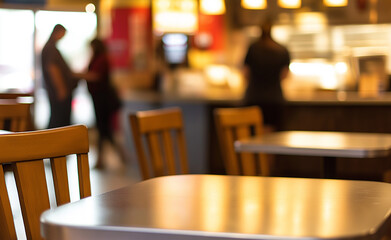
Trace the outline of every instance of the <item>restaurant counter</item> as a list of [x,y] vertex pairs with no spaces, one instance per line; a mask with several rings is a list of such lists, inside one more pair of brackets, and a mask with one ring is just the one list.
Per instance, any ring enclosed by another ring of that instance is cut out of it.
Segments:
[[[140,101],[152,103],[173,102],[201,103],[212,104],[235,105],[240,105],[244,91],[233,91],[227,88],[212,88],[205,91],[199,91],[195,90],[189,91],[174,91],[174,90],[162,92],[147,90],[132,90],[123,95],[123,99],[125,102],[130,101]],[[381,92],[377,94],[367,94],[354,91],[321,91],[299,92],[290,92],[289,94],[285,94],[287,105],[367,105],[391,105],[391,92]]]
[[[306,94],[291,94],[286,97],[287,101],[284,109],[281,130],[339,131],[354,132],[364,132],[391,133],[391,92],[380,93],[377,97],[362,97],[358,92],[344,92],[320,91]],[[125,115],[134,111],[174,106],[180,106],[183,111],[187,140],[190,172],[195,173],[225,173],[217,142],[213,118],[213,109],[220,107],[234,107],[241,106],[242,93],[238,92],[232,92],[225,89],[217,89],[213,91],[181,93],[169,92],[160,93],[151,91],[131,91],[123,97]],[[337,177],[341,178],[358,179],[381,180],[384,171],[391,166],[389,159],[384,158],[365,161],[361,159],[343,159],[343,161],[337,161]],[[277,156],[275,160],[275,174],[282,176],[320,177],[322,171],[320,158],[312,157],[297,157]],[[129,142],[132,144],[130,128],[127,128]],[[201,163],[199,159],[206,159]]]
[[332,104],[337,105],[391,105],[391,92],[381,92],[377,94],[367,93],[361,93],[354,91],[313,91],[311,92],[296,92],[290,93],[285,95],[288,105],[328,105]]

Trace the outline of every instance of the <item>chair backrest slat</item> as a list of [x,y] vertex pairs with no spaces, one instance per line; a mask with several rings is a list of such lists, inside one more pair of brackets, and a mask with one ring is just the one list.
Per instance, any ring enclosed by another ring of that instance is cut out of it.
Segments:
[[148,161],[147,158],[145,150],[144,152],[143,141],[143,137],[140,131],[139,130],[138,119],[136,115],[133,114],[129,116],[130,126],[131,124],[131,126],[135,149],[138,156],[138,161],[141,173],[141,175],[143,179],[147,179],[151,178]]
[[[242,163],[242,169],[243,175],[249,175],[249,176],[258,174],[257,173],[256,164],[256,156],[254,156],[254,154],[243,152],[244,153],[240,153],[240,155]],[[237,138],[235,139],[244,139],[250,137],[251,135],[250,127],[247,125],[248,126],[239,125],[235,130]]]
[[179,129],[177,129],[177,141],[179,156],[181,173],[188,173],[189,171],[187,156],[187,149],[185,143],[186,143],[185,138],[185,134],[183,128]]
[[13,220],[7,190],[5,186],[5,182],[3,168],[3,164],[10,164],[14,175],[19,197],[27,239],[36,240],[42,239],[40,235],[40,216],[43,211],[50,208],[50,204],[45,173],[44,159],[50,159],[57,206],[70,202],[68,181],[67,164],[67,155],[76,155],[78,168],[80,198],[91,196],[88,157],[89,145],[87,127],[80,125],[50,129],[18,133],[0,134],[0,145],[2,148],[0,155],[0,239],[15,239],[15,228],[12,222]]
[[[158,176],[176,174],[183,174],[188,173],[188,163],[187,158],[186,143],[183,130],[183,122],[181,109],[176,107],[170,108],[144,111],[140,111],[129,116],[135,146],[141,170],[142,178],[145,179]],[[146,138],[148,147],[144,147],[143,139]],[[148,155],[152,159],[148,160]],[[178,164],[181,167],[177,168]]]
[[54,158],[50,159],[51,166],[52,170],[53,180],[56,198],[57,207],[58,206],[71,202],[70,201],[70,195],[68,189],[69,189],[68,178],[66,161],[66,157],[62,156],[63,157]]
[[221,152],[225,161],[226,169],[227,174],[232,175],[240,175],[240,167],[234,148],[229,146],[229,145],[235,141],[234,133],[233,132],[231,128],[222,128],[221,131],[221,136],[223,140],[221,141],[220,142],[221,148]]
[[16,234],[11,208],[9,199],[6,186],[4,172],[2,165],[0,165],[0,239],[7,239],[16,240]]
[[[268,176],[270,173],[268,159],[265,154],[237,153],[234,148],[234,142],[237,140],[246,138],[252,136],[261,135],[263,132],[263,121],[261,109],[256,106],[251,106],[249,107],[227,108],[218,108],[214,110],[214,116],[220,149],[226,168],[227,174],[238,175],[259,175]],[[260,169],[256,168],[260,165]]]
[[17,187],[23,218],[27,239],[41,239],[40,230],[40,216],[42,212],[50,208],[50,204],[48,195],[48,191],[46,183],[45,172],[43,160],[36,161],[18,162],[13,165],[15,176],[15,180]]
[[77,154],[78,177],[79,182],[79,186],[80,198],[85,198],[91,196],[91,188],[90,179],[89,168],[88,155],[89,154],[86,153],[82,154]]
[[147,134],[148,148],[150,152],[151,163],[155,173],[155,176],[163,176],[164,174],[164,166],[162,153],[160,143],[159,137],[158,133],[157,133],[152,132]]
[[162,132],[163,144],[164,150],[164,154],[166,162],[167,170],[168,174],[173,175],[175,174],[175,169],[176,169],[175,165],[175,161],[174,150],[173,152],[174,147],[172,139],[172,135],[171,135],[170,131],[166,130]]

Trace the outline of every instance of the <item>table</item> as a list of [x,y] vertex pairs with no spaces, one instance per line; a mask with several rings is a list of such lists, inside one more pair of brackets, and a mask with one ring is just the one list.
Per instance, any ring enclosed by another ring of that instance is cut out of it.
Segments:
[[337,157],[352,158],[372,158],[389,156],[391,152],[391,134],[373,133],[334,132],[314,131],[281,131],[279,132],[267,133],[263,135],[249,139],[240,140],[235,142],[235,149],[240,152],[254,152],[287,155],[292,155],[323,156],[323,174],[325,178],[335,178],[336,160]]
[[154,178],[126,187],[61,206],[43,213],[41,217],[41,233],[46,240],[80,240],[84,239],[105,240],[109,239],[122,240],[153,240],[162,239],[185,240],[238,239],[242,240],[267,239],[380,239],[390,225],[391,201],[391,184],[378,182],[326,179],[208,175],[178,175]]

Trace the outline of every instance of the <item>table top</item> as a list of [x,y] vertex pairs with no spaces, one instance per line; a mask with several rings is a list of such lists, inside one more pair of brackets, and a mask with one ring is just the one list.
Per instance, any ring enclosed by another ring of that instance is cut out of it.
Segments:
[[282,131],[278,132],[267,133],[261,136],[256,137],[235,142],[235,149],[240,152],[260,152],[274,154],[321,156],[355,158],[361,158],[384,157],[390,155],[391,151],[391,134],[375,133],[332,132],[318,131]]
[[313,239],[351,239],[380,238],[390,223],[391,203],[391,184],[366,181],[337,180],[246,176],[200,175],[175,175],[177,176],[158,177],[100,195],[94,196],[44,212],[41,218],[42,233],[46,240],[111,239],[121,240],[126,239],[146,240],[155,239]]

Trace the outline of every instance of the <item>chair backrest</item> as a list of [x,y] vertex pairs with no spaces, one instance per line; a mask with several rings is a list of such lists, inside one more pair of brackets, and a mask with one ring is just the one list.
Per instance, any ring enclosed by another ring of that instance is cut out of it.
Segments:
[[27,98],[33,97],[33,93],[0,93],[0,99],[15,99],[29,97]]
[[188,166],[187,153],[182,114],[181,109],[176,107],[170,108],[144,111],[140,111],[130,115],[130,120],[135,147],[139,162],[142,177],[144,180],[154,177],[167,175],[184,174],[188,173]]
[[19,103],[15,100],[7,99],[8,100],[2,99],[0,101],[0,129],[16,132],[31,130],[31,103]]
[[0,155],[0,239],[16,239],[16,234],[8,194],[6,189],[3,165],[10,164],[13,171],[18,192],[27,239],[33,240],[42,239],[40,233],[40,216],[42,212],[50,208],[49,198],[45,174],[44,159],[50,159],[50,163],[53,179],[57,206],[70,202],[70,199],[66,161],[68,155],[76,154],[77,158],[80,198],[91,196],[88,157],[89,145],[87,128],[82,125],[64,127],[27,132],[4,134],[0,135],[0,144],[1,148]]
[[263,118],[261,109],[257,106],[249,106],[251,107],[223,108],[216,108],[214,111],[214,116],[219,145],[226,169],[227,174],[234,175],[259,175],[268,176],[270,172],[268,160],[266,154],[237,153],[234,148],[234,141],[252,136],[260,136],[263,132]]

